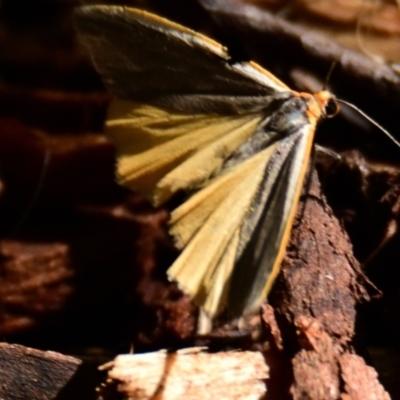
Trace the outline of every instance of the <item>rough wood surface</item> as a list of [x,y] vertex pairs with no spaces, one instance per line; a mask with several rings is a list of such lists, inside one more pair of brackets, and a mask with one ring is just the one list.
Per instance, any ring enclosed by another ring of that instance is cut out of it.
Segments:
[[3,400],[48,400],[55,399],[77,371],[81,363],[78,359],[49,351],[46,352],[18,345],[12,345],[4,343],[0,343],[0,398]]
[[360,357],[354,354],[347,353],[340,356],[339,363],[344,384],[344,388],[345,394],[341,395],[343,400],[356,400],[374,399],[390,400],[390,395],[386,392],[378,381],[376,371],[371,367],[366,365],[364,360]]
[[314,173],[309,192],[305,196],[304,202],[300,204],[298,212],[297,227],[293,232],[287,251],[287,255],[282,265],[282,277],[275,289],[273,304],[287,320],[293,322],[298,318],[304,316],[316,318],[330,335],[337,338],[337,343],[344,346],[350,343],[354,334],[354,328],[356,313],[355,307],[360,301],[369,300],[368,290],[378,293],[363,274],[357,261],[353,256],[352,247],[347,235],[332,212],[321,192],[317,177]]
[[[283,338],[283,347],[292,352],[293,380],[290,391],[294,399],[302,399],[307,398],[317,400],[342,398],[355,400],[361,398],[360,393],[364,393],[364,399],[380,399],[385,400],[390,397],[376,379],[377,374],[372,367],[366,367],[364,361],[354,355],[353,338],[355,334],[356,304],[369,299],[370,294],[379,293],[366,279],[352,253],[352,247],[345,233],[332,213],[320,191],[319,183],[314,173],[310,189],[298,211],[298,225],[293,231],[286,257],[283,262],[281,274],[270,298]],[[356,392],[350,383],[352,375],[359,386]],[[373,382],[367,379],[367,376],[373,377]],[[343,386],[342,381],[349,383]]]
[[243,352],[235,351],[212,353],[203,352],[201,348],[190,348],[169,354],[165,351],[132,355],[119,355],[112,364],[112,368],[108,373],[108,378],[119,381],[118,390],[125,399],[136,400],[169,400],[236,399],[257,400],[263,398],[266,391],[265,381],[268,377],[268,369],[263,356],[260,352]]

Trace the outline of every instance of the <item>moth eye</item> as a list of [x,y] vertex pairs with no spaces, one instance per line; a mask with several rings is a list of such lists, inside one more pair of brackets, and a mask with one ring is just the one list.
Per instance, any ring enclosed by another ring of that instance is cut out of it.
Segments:
[[325,108],[324,113],[325,111],[325,117],[329,118],[333,117],[337,115],[340,109],[338,102],[334,98],[330,98],[327,102]]

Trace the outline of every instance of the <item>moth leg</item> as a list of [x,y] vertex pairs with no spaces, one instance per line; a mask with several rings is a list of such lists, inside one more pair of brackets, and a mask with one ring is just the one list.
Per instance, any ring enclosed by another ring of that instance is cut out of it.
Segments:
[[208,333],[212,330],[212,321],[208,314],[200,307],[199,310],[197,325],[197,334],[200,335],[204,335]]
[[333,165],[335,165],[341,161],[341,155],[333,150],[317,144],[314,145],[316,156],[316,162],[322,162],[326,160],[328,158],[332,160]]

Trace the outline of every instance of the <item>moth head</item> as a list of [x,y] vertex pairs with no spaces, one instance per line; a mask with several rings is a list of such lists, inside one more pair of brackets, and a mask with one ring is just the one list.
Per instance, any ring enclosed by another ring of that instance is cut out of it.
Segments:
[[315,98],[321,110],[321,115],[326,118],[331,118],[335,116],[339,113],[340,109],[340,108],[339,104],[337,100],[330,92],[323,90],[314,94],[314,98]]

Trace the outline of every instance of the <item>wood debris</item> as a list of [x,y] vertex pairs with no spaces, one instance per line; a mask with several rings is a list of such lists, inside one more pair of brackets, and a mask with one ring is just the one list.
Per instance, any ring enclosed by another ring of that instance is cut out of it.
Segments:
[[42,351],[18,345],[13,345],[4,343],[0,343],[0,398],[6,400],[28,399],[31,400],[47,400],[56,399],[61,391],[76,373],[82,362],[75,358],[50,351]]
[[119,355],[112,364],[112,368],[108,373],[108,378],[119,381],[118,390],[126,399],[135,400],[162,400],[238,399],[257,400],[264,397],[266,390],[265,381],[268,377],[268,368],[261,352],[247,352],[233,351],[214,353],[203,352],[201,348],[189,348],[173,353],[161,351],[151,353]]

